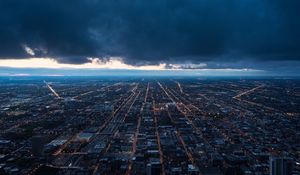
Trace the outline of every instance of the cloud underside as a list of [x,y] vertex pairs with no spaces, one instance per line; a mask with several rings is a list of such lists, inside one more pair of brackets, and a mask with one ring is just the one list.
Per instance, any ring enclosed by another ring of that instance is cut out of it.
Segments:
[[222,1],[200,0],[155,0],[147,1],[135,0],[131,1],[123,0],[28,0],[1,0],[0,5],[0,59],[20,59],[36,57],[53,58],[59,63],[74,64],[82,64],[91,63],[91,58],[98,58],[105,62],[115,57],[120,57],[125,65],[141,66],[167,64],[169,66],[191,69],[207,67],[232,67],[240,68],[247,67],[272,69],[273,64],[263,65],[272,62],[291,62],[299,67],[300,55],[300,27],[299,12],[300,1],[296,0],[285,1],[281,0],[242,0]]

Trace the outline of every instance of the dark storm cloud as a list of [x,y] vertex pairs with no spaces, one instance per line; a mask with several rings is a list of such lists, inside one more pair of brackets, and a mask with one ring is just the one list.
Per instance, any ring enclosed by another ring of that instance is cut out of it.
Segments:
[[225,0],[152,0],[148,1],[136,0],[16,0],[0,0],[0,58],[22,58],[33,57],[24,51],[24,45],[28,46],[35,52],[35,56],[50,57],[56,58],[59,62],[72,63],[81,63],[89,61],[85,57],[101,57],[118,56],[123,57],[126,63],[138,65],[143,64],[156,64],[160,62],[180,62],[189,61],[197,63],[214,61],[223,62],[233,62],[237,60],[254,60],[259,61],[272,60],[277,61],[300,60],[300,21],[299,0]]

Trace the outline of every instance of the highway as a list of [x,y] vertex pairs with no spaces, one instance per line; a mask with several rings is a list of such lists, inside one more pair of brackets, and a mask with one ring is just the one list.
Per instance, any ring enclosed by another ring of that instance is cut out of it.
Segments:
[[[186,154],[190,162],[194,165],[195,165],[195,163],[192,153],[188,150],[187,146],[188,147],[182,138],[180,131],[179,132],[178,128],[175,123],[174,119],[171,115],[168,109],[166,109],[167,111],[168,116],[170,119],[173,125],[176,130],[176,135],[178,138],[180,142],[183,147]],[[172,102],[176,104],[176,103],[169,95],[165,89],[162,85],[161,83],[157,82],[160,87],[170,99]]]
[[62,99],[62,97],[51,87],[49,83],[48,83],[44,80],[45,83],[48,88],[54,95],[55,96],[59,99]]
[[235,99],[237,99],[243,96],[253,92],[260,88],[264,87],[266,85],[260,85],[256,87],[249,90],[243,92],[233,97]]

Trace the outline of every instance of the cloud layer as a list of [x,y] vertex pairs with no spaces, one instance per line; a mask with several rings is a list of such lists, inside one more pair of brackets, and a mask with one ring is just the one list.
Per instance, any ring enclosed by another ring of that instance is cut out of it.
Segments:
[[58,62],[79,64],[89,62],[88,57],[106,58],[113,57],[122,57],[125,64],[138,65],[158,64],[163,62],[175,64],[179,63],[198,64],[220,63],[224,65],[235,62],[255,62],[255,64],[265,64],[265,61],[269,62],[288,61],[296,62],[300,61],[300,21],[299,0],[232,0],[228,1],[218,0],[130,0],[8,0],[0,0],[0,59],[16,58],[47,57],[55,58]]

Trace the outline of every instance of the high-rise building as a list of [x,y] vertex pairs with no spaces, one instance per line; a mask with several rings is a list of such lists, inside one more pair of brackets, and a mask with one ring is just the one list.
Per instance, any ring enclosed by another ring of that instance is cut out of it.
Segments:
[[34,136],[34,138],[33,136],[31,140],[32,146],[32,151],[33,155],[37,157],[42,155],[43,154],[44,144],[44,138],[40,136]]
[[279,157],[270,157],[270,175],[290,175],[293,169],[293,162],[291,158]]
[[149,175],[153,175],[160,174],[161,169],[161,165],[159,161],[153,162],[152,160],[152,162],[147,164],[146,169],[146,174]]

